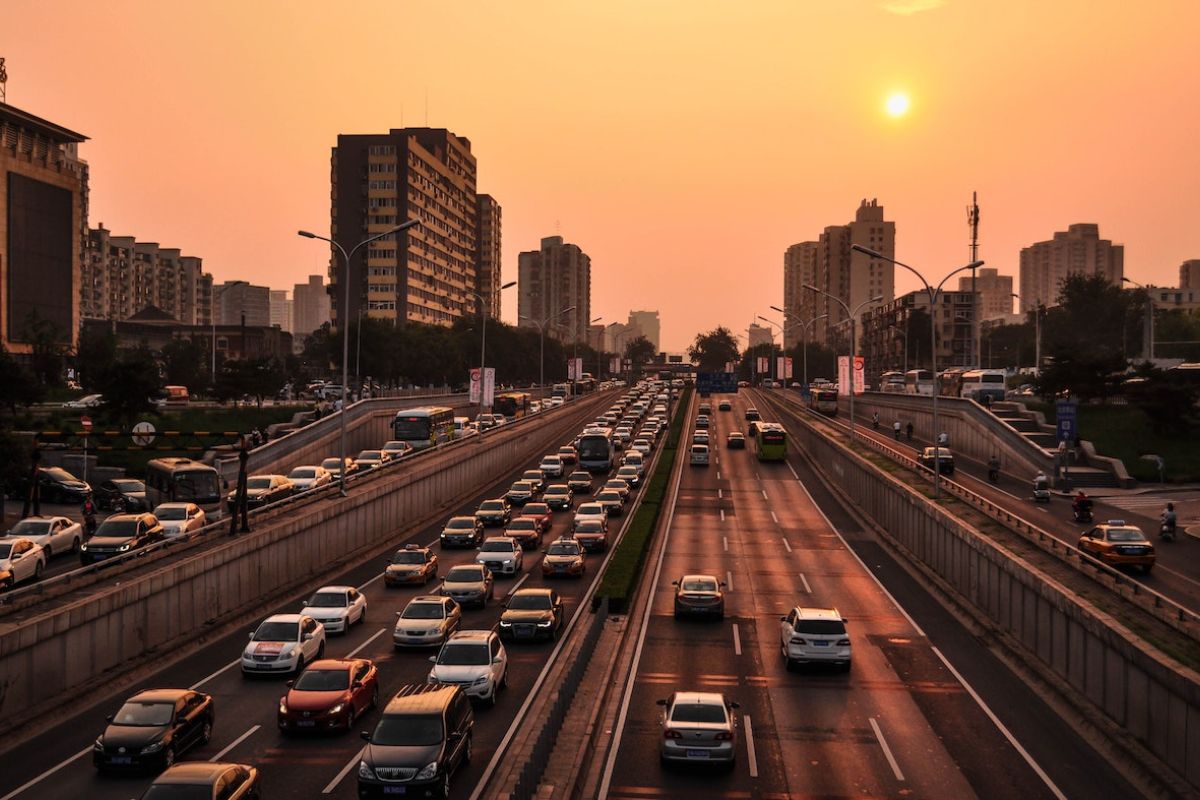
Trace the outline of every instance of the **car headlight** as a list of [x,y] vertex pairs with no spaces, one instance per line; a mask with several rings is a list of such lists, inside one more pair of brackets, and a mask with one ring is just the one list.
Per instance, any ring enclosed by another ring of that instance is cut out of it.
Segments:
[[330,714],[337,714],[341,712],[345,707],[345,703],[339,703],[328,710]]
[[89,550],[89,546],[85,543],[86,544],[81,544],[80,549],[81,551],[85,552]]
[[431,671],[427,677],[427,683],[434,684],[439,683],[434,673]]
[[140,752],[142,755],[151,754],[160,751],[163,747],[163,741],[158,741],[143,747]]
[[371,766],[364,761],[360,761],[358,772],[359,777],[368,780],[376,780],[376,776]]
[[499,624],[501,628],[502,627],[507,628],[512,626],[512,623],[510,622],[505,621],[501,620]]
[[415,780],[427,780],[432,778],[437,774],[438,766],[438,762],[434,761],[422,768],[415,777]]
[[476,679],[473,683],[473,685],[484,685],[490,681],[490,674]]
[[546,621],[537,623],[537,626],[541,628],[549,628],[553,624],[553,620],[548,620]]
[[285,697],[281,697],[279,703],[278,710],[280,714],[286,714],[288,710]]
[[95,741],[93,746],[93,750],[99,752],[103,752],[104,746],[101,738],[98,737]]
[[131,546],[131,542],[126,544],[122,545],[118,548],[118,552],[124,552],[129,550]]
[[514,562],[513,561],[512,559],[504,559],[503,562],[504,565],[510,565]]

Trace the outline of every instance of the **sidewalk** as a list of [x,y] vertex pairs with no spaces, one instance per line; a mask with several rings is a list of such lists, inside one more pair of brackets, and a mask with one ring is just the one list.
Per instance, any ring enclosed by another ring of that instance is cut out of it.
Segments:
[[[1150,486],[1140,486],[1129,489],[1124,489],[1113,487],[1090,487],[1084,488],[1089,497],[1097,498],[1148,495],[1193,492],[1200,492],[1200,483],[1189,483],[1187,484],[1169,484]],[[1073,497],[1078,490],[1067,491],[1055,490],[1053,493],[1063,497]]]

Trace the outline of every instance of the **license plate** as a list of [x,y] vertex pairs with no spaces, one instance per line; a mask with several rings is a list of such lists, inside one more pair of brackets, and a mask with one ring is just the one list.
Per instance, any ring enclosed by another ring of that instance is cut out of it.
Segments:
[[311,720],[300,720],[295,724],[299,727],[315,727],[315,721]]
[[127,765],[132,764],[132,757],[126,756],[117,756],[115,757],[111,757],[109,760],[111,764],[123,765]]
[[407,787],[401,786],[383,786],[383,794],[400,795],[406,794]]
[[701,758],[705,759],[709,757],[709,751],[702,749],[686,749],[686,756],[689,758]]
[[813,641],[812,644],[817,647],[825,647],[829,645],[829,642],[823,641]]

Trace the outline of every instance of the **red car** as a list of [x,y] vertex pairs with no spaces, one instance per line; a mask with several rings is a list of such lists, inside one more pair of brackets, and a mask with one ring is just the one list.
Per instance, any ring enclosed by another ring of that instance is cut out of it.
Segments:
[[307,666],[297,679],[288,682],[289,692],[279,700],[278,726],[282,732],[314,730],[350,730],[361,715],[377,705],[379,688],[376,667],[372,661],[365,659],[321,659]]
[[550,507],[544,502],[527,503],[522,510],[521,516],[528,517],[532,517],[537,520],[543,531],[547,532],[551,530],[553,522],[553,513]]
[[577,463],[577,450],[572,446],[567,445],[560,447],[557,453],[564,464],[573,465]]

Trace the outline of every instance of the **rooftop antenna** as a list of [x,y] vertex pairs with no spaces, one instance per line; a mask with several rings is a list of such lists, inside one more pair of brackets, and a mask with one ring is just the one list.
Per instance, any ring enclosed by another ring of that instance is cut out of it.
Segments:
[[[978,332],[978,298],[976,268],[971,269],[971,283],[972,301],[970,363],[978,368],[979,339]],[[967,210],[970,235],[970,257],[972,263],[978,259],[978,242],[979,208],[977,204],[977,192],[972,193],[972,203]]]
[[7,74],[5,64],[6,59],[0,56],[0,103],[6,103],[6,90]]

